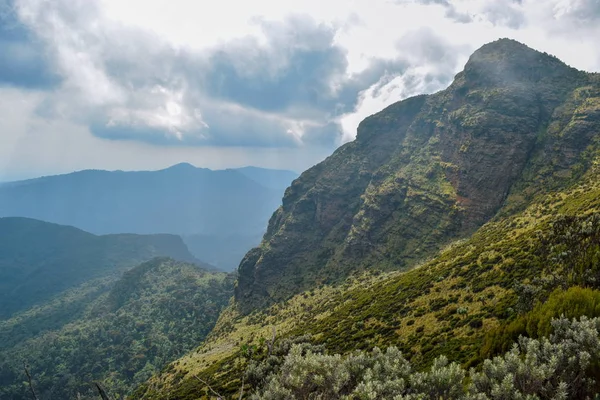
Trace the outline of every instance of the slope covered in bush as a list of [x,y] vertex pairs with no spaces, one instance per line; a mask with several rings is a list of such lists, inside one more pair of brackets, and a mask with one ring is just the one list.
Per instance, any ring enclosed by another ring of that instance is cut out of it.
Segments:
[[[484,359],[500,354],[539,316],[557,316],[564,299],[576,307],[578,294],[570,287],[597,288],[600,283],[600,84],[599,76],[575,71],[554,58],[511,41],[501,40],[479,49],[448,89],[432,96],[407,99],[363,121],[355,142],[345,145],[324,162],[305,172],[287,191],[282,207],[274,214],[261,246],[249,252],[241,263],[235,301],[220,317],[218,324],[200,348],[177,361],[134,393],[134,399],[194,399],[206,393],[207,385],[226,396],[236,397],[248,364],[248,349],[261,349],[274,335],[282,339],[311,334],[313,343],[342,358],[356,351],[395,346],[419,373],[428,370],[441,355],[465,368],[481,365]],[[548,331],[548,318],[537,326],[535,336]],[[553,293],[564,293],[563,301],[547,301]],[[545,301],[556,309],[537,309]],[[596,307],[588,304],[584,311],[589,314]]]
[[[160,370],[164,365],[195,347],[213,327],[222,309],[226,306],[234,288],[232,278],[223,273],[210,272],[193,265],[158,257],[126,272],[120,280],[110,286],[110,290],[89,304],[83,315],[59,329],[47,330],[19,341],[13,337],[11,347],[0,349],[0,398],[10,400],[29,399],[28,388],[21,383],[25,380],[23,363],[28,363],[33,379],[33,383],[41,399],[53,399],[98,398],[91,382],[99,381],[114,395],[119,398]],[[2,322],[0,328],[7,336],[22,325],[21,317]]]
[[[250,398],[257,400],[293,400],[297,399],[360,400],[390,399],[397,400],[453,399],[458,400],[515,399],[576,399],[593,398],[599,389],[600,329],[600,319],[583,317],[579,320],[557,319],[552,321],[553,332],[548,338],[536,339],[520,337],[508,353],[501,356],[485,360],[480,369],[467,371],[456,363],[450,363],[445,355],[436,358],[429,369],[416,372],[411,364],[395,346],[382,351],[376,348],[370,352],[359,351],[342,358],[339,354],[329,355],[311,345],[293,345],[277,367],[267,376],[263,378],[263,387]],[[251,373],[260,368],[261,364],[252,366]]]

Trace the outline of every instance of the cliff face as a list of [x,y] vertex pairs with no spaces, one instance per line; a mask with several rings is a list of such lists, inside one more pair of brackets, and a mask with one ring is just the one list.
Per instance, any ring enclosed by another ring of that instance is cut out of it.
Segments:
[[250,251],[240,264],[236,300],[241,312],[248,312],[325,283],[333,283],[361,269],[405,269],[433,254],[451,240],[467,236],[499,212],[510,213],[523,208],[535,195],[568,185],[587,169],[590,157],[585,151],[600,130],[600,86],[597,76],[572,69],[554,57],[538,52],[512,40],[503,39],[484,46],[474,53],[449,88],[436,94],[411,98],[395,104],[364,120],[359,126],[356,140],[343,146],[323,162],[303,173],[286,191],[282,206],[271,217],[268,230],[260,246]]

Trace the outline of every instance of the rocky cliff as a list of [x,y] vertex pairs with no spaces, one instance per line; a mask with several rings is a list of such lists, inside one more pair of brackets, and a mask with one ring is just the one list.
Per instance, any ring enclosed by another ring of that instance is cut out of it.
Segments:
[[468,236],[499,212],[510,213],[523,208],[537,195],[568,185],[588,168],[590,157],[585,150],[594,140],[600,124],[600,87],[597,76],[576,70],[550,55],[538,52],[514,40],[502,39],[478,49],[447,89],[431,95],[418,96],[399,102],[364,120],[358,128],[356,140],[343,146],[323,162],[303,173],[286,191],[282,206],[273,214],[261,245],[248,253],[240,264],[236,300],[242,313],[263,307],[319,285],[338,282],[354,272],[366,269],[407,269],[430,256],[450,241]]

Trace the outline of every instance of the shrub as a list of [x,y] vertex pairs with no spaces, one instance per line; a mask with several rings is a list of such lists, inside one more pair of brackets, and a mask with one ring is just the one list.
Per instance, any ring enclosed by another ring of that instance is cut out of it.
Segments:
[[553,319],[562,316],[569,318],[577,318],[582,316],[595,317],[600,317],[600,291],[574,286],[565,291],[560,289],[553,291],[546,302],[537,304],[532,311],[521,315],[511,322],[492,331],[486,337],[481,352],[481,357],[485,358],[508,351],[512,345],[521,335],[536,338],[549,335],[551,331],[551,323]]
[[307,351],[300,344],[293,345],[278,370],[271,374],[262,388],[251,397],[255,400],[314,399],[366,400],[383,399],[403,400],[450,399],[473,400],[502,399],[570,399],[593,398],[599,388],[596,380],[600,375],[598,361],[600,357],[600,319],[583,317],[579,320],[556,319],[551,322],[554,333],[548,338],[536,339],[521,337],[504,356],[485,361],[480,371],[470,370],[468,380],[466,371],[456,363],[450,363],[445,356],[438,357],[429,370],[420,372],[413,371],[410,363],[396,347],[390,347],[385,352],[376,348],[369,353],[357,352],[345,357]]

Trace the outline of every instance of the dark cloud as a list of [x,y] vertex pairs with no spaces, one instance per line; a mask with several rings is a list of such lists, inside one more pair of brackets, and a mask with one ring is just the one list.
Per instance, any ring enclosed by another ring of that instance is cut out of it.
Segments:
[[473,17],[466,13],[462,13],[457,10],[450,0],[396,0],[396,3],[401,4],[405,4],[411,2],[415,2],[424,5],[437,5],[445,7],[445,16],[450,19],[456,22],[461,23],[468,23],[473,22]]
[[331,81],[345,72],[347,65],[345,52],[340,48],[332,44],[335,31],[303,20],[294,20],[288,27],[289,31],[282,31],[281,27],[265,26],[265,34],[271,39],[276,39],[272,45],[266,48],[260,46],[252,39],[231,43],[214,53],[209,60],[210,69],[207,73],[207,93],[214,96],[269,111],[282,111],[293,106],[330,107],[335,98],[331,88]]
[[[230,41],[202,51],[194,51],[184,47],[177,48],[148,31],[116,24],[105,26],[103,31],[88,30],[98,13],[93,3],[57,0],[43,3],[40,10],[28,22],[44,40],[68,81],[67,90],[58,91],[41,104],[39,111],[45,117],[70,113],[69,118],[88,125],[94,135],[105,139],[142,141],[160,145],[289,147],[311,145],[335,147],[340,137],[339,116],[355,111],[362,92],[374,86],[372,92],[376,97],[396,78],[416,65],[431,67],[426,74],[407,76],[405,84],[417,86],[420,75],[423,89],[449,82],[459,51],[430,30],[425,29],[407,33],[398,43],[396,55],[389,59],[373,58],[365,70],[348,76],[347,52],[336,43],[336,33],[346,25],[335,26],[319,23],[307,16],[294,16],[282,21],[254,20],[262,32],[261,40],[251,36]],[[81,54],[86,62],[73,65],[73,56]],[[423,0],[450,8],[448,1]],[[56,33],[55,20],[64,31]],[[65,53],[72,58],[60,59]]]
[[445,12],[446,17],[459,23],[469,23],[473,22],[473,16],[469,15],[468,13],[464,13],[458,12],[454,6],[451,5],[446,8],[446,14]]
[[2,62],[0,62],[0,84],[26,88],[46,89],[54,86],[59,83],[59,78],[52,70],[43,45],[19,20],[12,0],[0,0],[0,52],[2,56]]
[[[374,59],[366,70],[349,77],[345,76],[347,63],[345,51],[334,44],[335,29],[315,22],[309,17],[293,17],[282,22],[257,21],[264,33],[267,43],[260,43],[252,36],[229,42],[202,54],[196,54],[183,50],[175,50],[167,46],[151,50],[145,48],[147,41],[131,32],[120,36],[140,45],[128,46],[126,50],[113,50],[105,59],[105,69],[116,82],[134,92],[149,93],[155,85],[186,93],[182,100],[185,110],[201,110],[202,124],[179,130],[180,135],[154,128],[146,129],[128,121],[116,123],[110,118],[98,118],[92,130],[95,135],[116,140],[144,140],[155,144],[232,146],[247,145],[270,147],[285,147],[305,144],[334,145],[339,138],[341,127],[334,121],[337,116],[354,110],[360,92],[380,81],[382,76],[396,76],[404,71],[408,65],[406,61],[399,59],[390,60]],[[146,109],[158,106],[149,104],[148,96],[131,97],[128,107]],[[147,53],[152,53],[156,56],[148,61]],[[138,64],[141,59],[145,60],[143,65]]]

